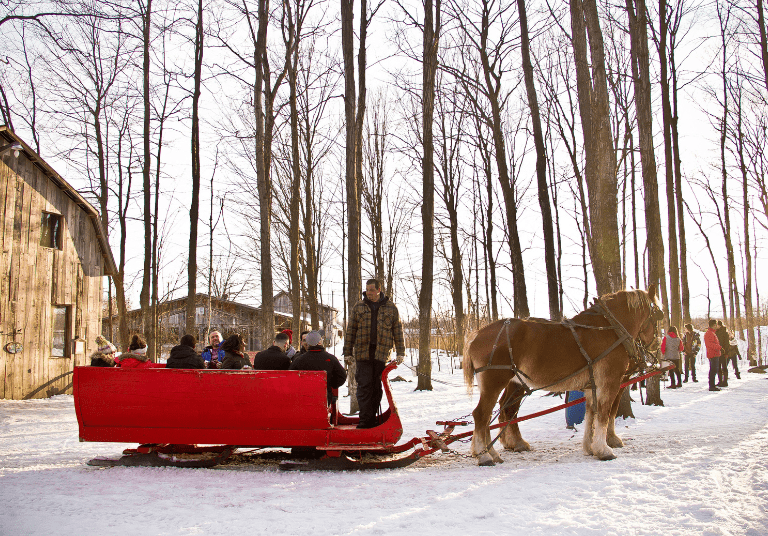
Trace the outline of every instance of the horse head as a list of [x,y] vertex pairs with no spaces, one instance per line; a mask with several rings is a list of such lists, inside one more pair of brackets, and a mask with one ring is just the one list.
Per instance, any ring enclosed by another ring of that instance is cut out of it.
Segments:
[[657,331],[659,322],[664,316],[658,301],[656,286],[652,284],[647,291],[641,290],[624,290],[605,296],[606,301],[616,318],[633,337],[639,338],[643,345],[649,348],[658,343]]
[[638,337],[643,344],[651,350],[655,350],[654,346],[659,344],[658,331],[658,322],[664,319],[664,314],[658,301],[657,287],[653,283],[647,291],[635,291],[641,293],[640,304],[637,308],[637,319],[639,322]]

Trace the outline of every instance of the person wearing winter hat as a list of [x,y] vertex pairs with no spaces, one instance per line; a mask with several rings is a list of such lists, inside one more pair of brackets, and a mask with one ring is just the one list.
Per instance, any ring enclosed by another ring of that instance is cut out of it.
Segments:
[[117,348],[102,335],[98,335],[95,340],[95,341],[98,346],[97,352],[105,355],[109,355],[110,357],[114,358],[117,351]]
[[147,350],[147,343],[137,334],[133,336],[133,337],[129,347],[129,352],[121,355],[114,360],[120,368],[155,368],[157,365],[151,362],[146,354]]
[[101,352],[95,352],[90,356],[91,360],[91,366],[100,367],[115,367],[115,361],[113,357],[109,354],[105,354]]
[[166,368],[184,369],[205,369],[205,362],[201,356],[195,352],[196,341],[194,336],[186,333],[180,340],[180,344],[172,348],[166,364]]
[[333,389],[337,389],[343,385],[347,378],[347,372],[335,356],[325,350],[322,344],[322,335],[317,331],[311,331],[306,336],[306,342],[308,346],[308,350],[304,353],[296,356],[291,365],[290,370],[305,370],[326,371],[327,387],[327,398],[329,406],[337,399],[333,395]]
[[293,359],[296,354],[296,349],[292,345],[292,333],[293,333],[291,329],[283,329],[280,333],[286,334],[289,339],[289,345],[286,351],[286,355],[293,360]]

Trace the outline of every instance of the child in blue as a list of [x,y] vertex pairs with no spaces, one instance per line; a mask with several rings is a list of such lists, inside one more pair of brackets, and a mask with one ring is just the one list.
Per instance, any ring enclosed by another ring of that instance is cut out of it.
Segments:
[[205,347],[202,353],[202,357],[206,363],[208,368],[217,368],[224,359],[224,350],[221,349],[222,339],[221,333],[218,331],[212,331],[209,335],[209,341],[210,345]]

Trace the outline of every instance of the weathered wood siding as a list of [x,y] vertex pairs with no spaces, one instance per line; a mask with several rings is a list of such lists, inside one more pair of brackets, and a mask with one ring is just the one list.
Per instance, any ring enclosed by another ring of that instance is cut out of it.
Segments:
[[[73,366],[86,364],[87,356],[96,349],[95,338],[101,331],[101,298],[104,261],[93,225],[87,213],[69,197],[38,167],[22,153],[16,158],[10,150],[0,162],[0,310],[0,372],[4,378],[0,388],[0,398],[11,399],[40,398],[62,393],[71,393]],[[85,340],[85,352],[75,355],[73,345],[68,357],[53,357],[51,353],[53,333],[53,305],[70,306],[70,328],[66,339],[80,338]],[[42,212],[62,215],[62,241],[60,250],[40,246]],[[23,331],[15,337],[24,347],[23,353],[14,355],[6,352],[5,345],[13,340],[12,331],[19,328]]]

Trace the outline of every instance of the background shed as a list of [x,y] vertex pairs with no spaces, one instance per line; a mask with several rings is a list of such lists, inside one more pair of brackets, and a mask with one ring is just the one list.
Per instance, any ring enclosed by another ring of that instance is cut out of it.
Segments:
[[73,366],[87,364],[88,355],[96,349],[95,338],[101,331],[102,280],[104,275],[115,275],[116,268],[98,212],[70,185],[7,127],[0,126],[0,277],[0,370],[3,380],[0,384],[0,398],[11,399],[39,398],[71,392]]

